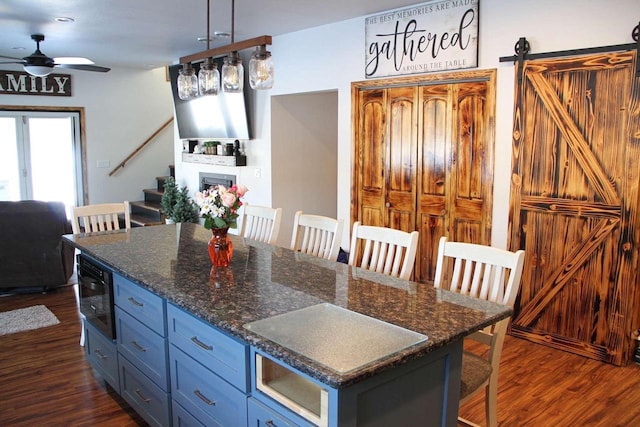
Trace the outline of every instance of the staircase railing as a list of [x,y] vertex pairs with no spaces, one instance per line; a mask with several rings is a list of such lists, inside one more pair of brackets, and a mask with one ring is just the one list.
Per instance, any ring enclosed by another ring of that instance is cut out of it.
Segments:
[[174,118],[172,117],[164,123],[149,137],[120,163],[109,173],[109,177],[113,175],[120,169],[124,168],[127,162],[136,155],[149,143],[164,129],[172,122],[173,122]]

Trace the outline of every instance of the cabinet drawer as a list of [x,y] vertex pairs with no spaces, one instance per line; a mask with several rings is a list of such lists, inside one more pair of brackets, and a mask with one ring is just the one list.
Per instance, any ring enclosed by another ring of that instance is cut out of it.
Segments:
[[246,393],[249,387],[249,380],[247,363],[249,346],[230,337],[209,324],[195,318],[173,305],[169,305],[167,310],[168,316],[169,341],[193,358],[242,391]]
[[113,274],[114,288],[114,297],[116,305],[162,336],[166,336],[165,317],[165,303],[163,299],[129,280],[117,274]]
[[172,373],[171,380],[171,390],[172,398],[203,424],[210,426],[246,426],[247,420],[247,396],[236,389],[180,350],[171,345],[170,351],[171,369]]
[[91,365],[107,382],[107,383],[117,391],[120,392],[120,385],[118,371],[118,361],[116,344],[105,336],[88,322],[84,322],[85,332],[85,350],[87,359]]
[[124,356],[148,377],[165,391],[169,391],[169,384],[167,364],[167,346],[166,339],[156,333],[117,306],[115,311],[116,319],[118,352]]
[[124,357],[119,357],[119,363],[121,386],[121,395],[151,426],[166,426],[170,425],[170,402],[169,395],[150,380],[136,368]]
[[208,427],[199,421],[178,403],[174,400],[172,400],[172,407],[173,427]]
[[248,425],[254,427],[296,427],[299,425],[294,422],[289,420],[272,409],[266,406],[253,398],[248,398]]

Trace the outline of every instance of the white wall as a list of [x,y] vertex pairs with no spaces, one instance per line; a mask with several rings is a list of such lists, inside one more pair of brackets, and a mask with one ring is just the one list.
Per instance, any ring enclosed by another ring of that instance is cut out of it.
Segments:
[[[514,68],[512,64],[499,62],[499,57],[513,55],[516,42],[521,37],[526,37],[534,53],[628,43],[632,43],[631,33],[640,18],[640,0],[604,0],[539,0],[534,2],[518,0],[480,0],[479,69],[498,69],[497,94],[493,234],[493,245],[506,247],[510,183],[511,141],[514,82]],[[300,32],[274,37],[270,50],[274,57],[276,82],[272,91],[254,93],[257,109],[257,140],[248,142],[251,168],[260,167],[263,173],[262,181],[247,176],[247,184],[253,190],[248,196],[268,202],[271,198],[269,181],[270,163],[270,104],[265,98],[277,95],[328,90],[338,90],[338,189],[338,215],[348,223],[350,216],[351,140],[351,123],[350,82],[364,80],[365,30],[363,17]],[[348,248],[348,233],[344,234],[343,247]]]
[[[0,105],[84,107],[88,185],[89,203],[98,203],[125,200],[143,200],[142,188],[156,188],[155,177],[169,174],[168,165],[173,163],[174,159],[171,148],[174,142],[174,128],[172,124],[135,157],[128,162],[125,167],[109,178],[108,173],[173,115],[173,108],[170,85],[166,81],[164,68],[146,71],[123,69],[113,69],[106,73],[66,70],[60,72],[72,74],[72,97],[60,97],[0,95]],[[97,160],[109,160],[111,168],[96,168]],[[3,69],[19,69],[3,65]]]

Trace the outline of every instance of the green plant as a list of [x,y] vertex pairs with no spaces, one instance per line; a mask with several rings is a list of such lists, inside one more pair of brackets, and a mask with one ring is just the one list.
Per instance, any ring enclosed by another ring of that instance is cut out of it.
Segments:
[[198,222],[199,214],[197,205],[194,202],[188,195],[188,188],[185,186],[178,191],[175,204],[173,207],[171,219],[176,223],[189,222]]
[[176,203],[179,190],[174,177],[170,176],[166,178],[164,185],[164,192],[161,199],[161,207],[163,215],[167,218],[172,218],[173,214],[173,208]]
[[220,145],[220,141],[205,141],[202,143],[204,150],[204,152],[208,154],[216,154],[216,150],[218,145]]

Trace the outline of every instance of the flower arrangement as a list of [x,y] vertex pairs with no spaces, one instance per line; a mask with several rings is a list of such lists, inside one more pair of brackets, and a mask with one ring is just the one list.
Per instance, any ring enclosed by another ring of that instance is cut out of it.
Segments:
[[196,194],[196,202],[200,209],[199,213],[201,217],[205,219],[204,226],[206,229],[219,228],[237,228],[238,209],[243,205],[241,199],[248,190],[246,186],[240,184],[227,188],[221,185],[213,186],[203,191]]

